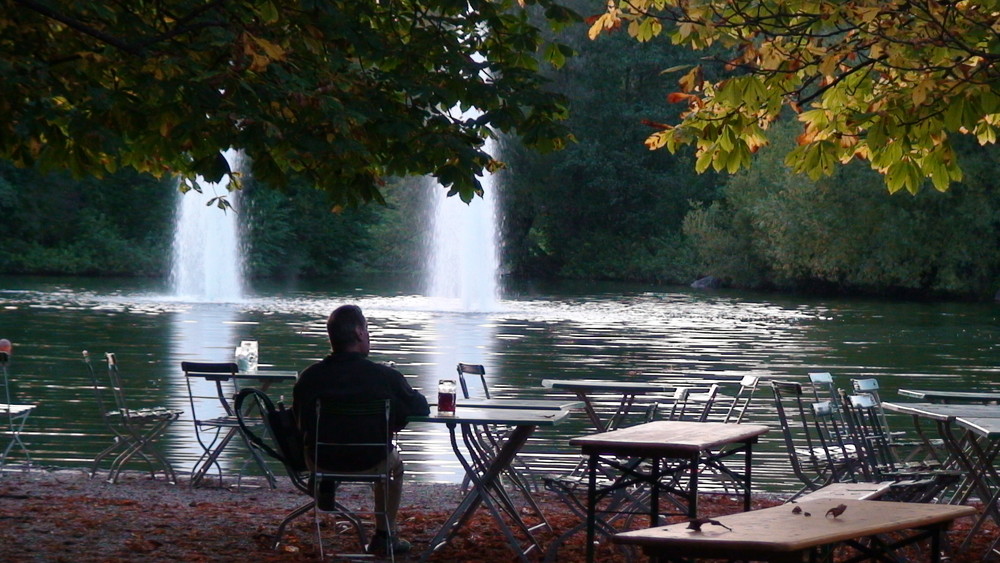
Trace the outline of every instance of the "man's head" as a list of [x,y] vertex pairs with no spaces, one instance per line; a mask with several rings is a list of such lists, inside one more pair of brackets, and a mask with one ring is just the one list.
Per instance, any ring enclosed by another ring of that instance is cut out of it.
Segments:
[[336,352],[359,352],[367,355],[370,349],[369,336],[367,328],[367,322],[360,308],[355,305],[343,305],[333,311],[327,321],[327,330],[332,350]]

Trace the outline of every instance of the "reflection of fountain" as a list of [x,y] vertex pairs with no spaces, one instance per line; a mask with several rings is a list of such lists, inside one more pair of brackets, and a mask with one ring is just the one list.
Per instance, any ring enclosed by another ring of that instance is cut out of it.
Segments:
[[[234,344],[238,338],[236,331],[236,314],[229,305],[194,304],[189,309],[172,315],[171,356],[172,363],[178,371],[182,361],[208,361],[215,362],[232,361]],[[203,452],[198,443],[192,440],[194,430],[190,423],[191,409],[186,385],[182,380],[169,386],[172,406],[183,409],[186,414],[180,423],[172,425],[169,431],[178,447],[172,454],[180,461],[183,470],[190,470],[194,462]],[[196,399],[201,418],[227,415],[219,401],[212,399]],[[195,396],[214,398],[217,394],[213,383],[206,380],[199,379],[191,382]],[[232,453],[226,450],[218,461],[226,469],[231,463]],[[183,379],[183,375],[178,372],[177,377]]]
[[[174,242],[173,285],[177,296],[187,300],[214,302],[229,302],[241,300],[243,292],[242,275],[242,265],[236,211],[232,209],[222,210],[213,205],[206,205],[211,198],[227,194],[228,178],[217,184],[207,182],[199,176],[196,180],[203,193],[192,190],[182,196],[177,221]],[[238,152],[229,149],[225,154],[232,170],[237,169],[239,164]]]
[[[430,289],[430,296],[458,300],[462,311],[490,311],[494,309],[498,295],[498,248],[496,232],[496,187],[491,174],[482,179],[485,194],[483,198],[475,198],[470,204],[466,204],[457,197],[444,197],[440,188],[433,190],[436,201],[432,250],[432,265]],[[496,145],[491,141],[487,141],[487,153]]]

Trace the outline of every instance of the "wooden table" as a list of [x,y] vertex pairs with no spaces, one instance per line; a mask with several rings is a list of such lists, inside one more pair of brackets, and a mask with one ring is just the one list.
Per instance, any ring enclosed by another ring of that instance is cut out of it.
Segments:
[[946,404],[955,403],[965,403],[996,404],[1000,403],[1000,393],[996,392],[983,392],[926,390],[912,389],[899,389],[898,394],[905,397],[918,399],[925,402]]
[[[588,456],[587,561],[593,561],[594,540],[597,527],[596,506],[601,499],[617,491],[639,484],[648,486],[650,492],[649,503],[650,525],[655,527],[659,522],[659,497],[662,492],[679,497],[686,505],[686,514],[693,519],[697,514],[698,475],[701,468],[709,466],[733,478],[734,482],[742,484],[744,495],[744,510],[750,509],[752,446],[770,428],[763,425],[676,421],[655,421],[649,423],[572,439],[569,444],[581,447],[583,455]],[[609,484],[598,490],[597,483],[598,468],[602,463],[617,473]],[[744,465],[742,474],[723,464],[722,459],[744,452]],[[643,464],[640,460],[649,460],[649,465]],[[687,483],[682,482],[686,473]]]
[[[537,427],[554,425],[570,414],[566,409],[546,410],[503,408],[479,408],[459,405],[453,414],[442,415],[433,410],[428,416],[411,416],[408,421],[446,424],[449,430],[452,449],[473,485],[459,505],[431,540],[421,560],[426,560],[432,553],[446,544],[467,523],[481,504],[485,506],[521,561],[528,561],[528,554],[541,548],[530,527],[522,519],[519,510],[512,503],[500,477],[506,472],[517,454]],[[478,425],[509,425],[514,429],[503,436],[504,440],[496,451],[485,455],[475,446],[476,435],[474,428]],[[529,539],[524,548],[505,520],[504,515]],[[455,430],[460,427],[465,448],[460,447]]]
[[[674,385],[651,382],[590,380],[582,379],[577,380],[545,379],[541,382],[543,387],[571,392],[581,401],[590,420],[598,431],[605,431],[616,428],[625,417],[631,412],[636,396],[674,391]],[[619,403],[614,413],[607,421],[603,420],[595,408],[593,402],[595,394],[615,394],[620,395]]]
[[[692,558],[710,558],[734,560],[758,560],[782,562],[803,562],[826,546],[846,544],[865,554],[891,553],[901,545],[881,542],[876,536],[887,533],[913,530],[912,534],[901,541],[904,546],[930,538],[929,554],[932,561],[940,561],[942,533],[955,518],[973,515],[975,511],[972,507],[964,506],[836,499],[807,501],[793,505],[787,504],[765,509],[714,518],[729,528],[707,524],[702,525],[701,531],[690,530],[687,523],[621,533],[613,536],[616,543],[641,547],[648,556],[665,561]],[[847,507],[839,517],[826,516],[827,510],[841,503]],[[869,542],[859,542],[863,538],[875,538]],[[792,511],[797,507],[801,509],[800,514]]]
[[997,500],[1000,495],[1000,474],[994,466],[1000,447],[1000,405],[916,403],[904,403],[884,402],[883,407],[887,410],[911,415],[921,437],[928,440],[920,426],[923,419],[934,423],[950,455],[945,463],[946,467],[953,467],[963,470],[964,480],[950,500],[954,504],[966,502],[973,493],[978,494],[984,504],[984,511],[963,543],[963,548],[968,546],[974,534],[986,519],[991,517],[1000,525],[1000,510]]

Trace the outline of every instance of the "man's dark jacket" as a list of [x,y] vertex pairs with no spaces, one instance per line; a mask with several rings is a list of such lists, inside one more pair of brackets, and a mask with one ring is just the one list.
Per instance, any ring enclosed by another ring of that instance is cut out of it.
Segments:
[[[312,460],[313,453],[316,400],[321,397],[350,402],[390,399],[390,424],[392,431],[398,431],[406,425],[408,416],[429,414],[429,407],[425,397],[411,388],[403,375],[398,371],[388,366],[370,361],[364,354],[353,352],[341,352],[332,354],[305,369],[300,375],[293,390],[293,402],[300,428],[303,433],[307,459]],[[324,468],[348,471],[361,471],[373,466],[385,458],[383,452],[363,453],[355,459],[319,460]],[[360,425],[350,431],[361,442],[378,442],[382,438],[376,428]]]

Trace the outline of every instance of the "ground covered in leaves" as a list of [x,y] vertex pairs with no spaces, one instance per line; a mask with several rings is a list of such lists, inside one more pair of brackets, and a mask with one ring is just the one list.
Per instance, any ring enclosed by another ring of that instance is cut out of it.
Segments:
[[[229,482],[220,487],[192,490],[185,484],[173,485],[138,474],[124,475],[118,484],[108,484],[79,470],[9,472],[0,478],[0,561],[175,561],[198,562],[244,559],[259,561],[311,561],[317,559],[314,524],[311,512],[292,523],[280,548],[273,549],[273,536],[284,515],[307,500],[284,481],[276,491],[260,486],[260,482],[245,481],[239,491]],[[415,545],[410,559],[416,559],[462,497],[457,485],[407,482],[400,520],[402,535]],[[452,542],[429,558],[433,561],[510,561],[516,559],[487,512],[480,508],[470,525],[465,526]],[[579,519],[549,493],[539,492],[543,510],[554,530],[538,533],[543,546],[550,545],[559,534],[579,524]],[[982,561],[988,545],[1000,532],[992,523],[978,533],[969,551],[952,554],[952,563]],[[740,511],[738,499],[725,495],[705,495],[699,502],[700,513],[708,517]],[[355,536],[338,532],[336,522],[324,515],[321,525],[328,550],[357,550]],[[557,561],[584,561],[584,534],[576,534],[558,548]],[[626,554],[605,542],[599,546],[598,561],[626,561]],[[961,519],[949,534],[954,545],[967,535],[972,519]],[[763,497],[755,500],[755,509],[780,503],[781,499]],[[360,491],[346,502],[364,502],[371,494]],[[636,518],[635,527],[646,525],[645,518]],[[528,513],[529,524],[538,521]]]

